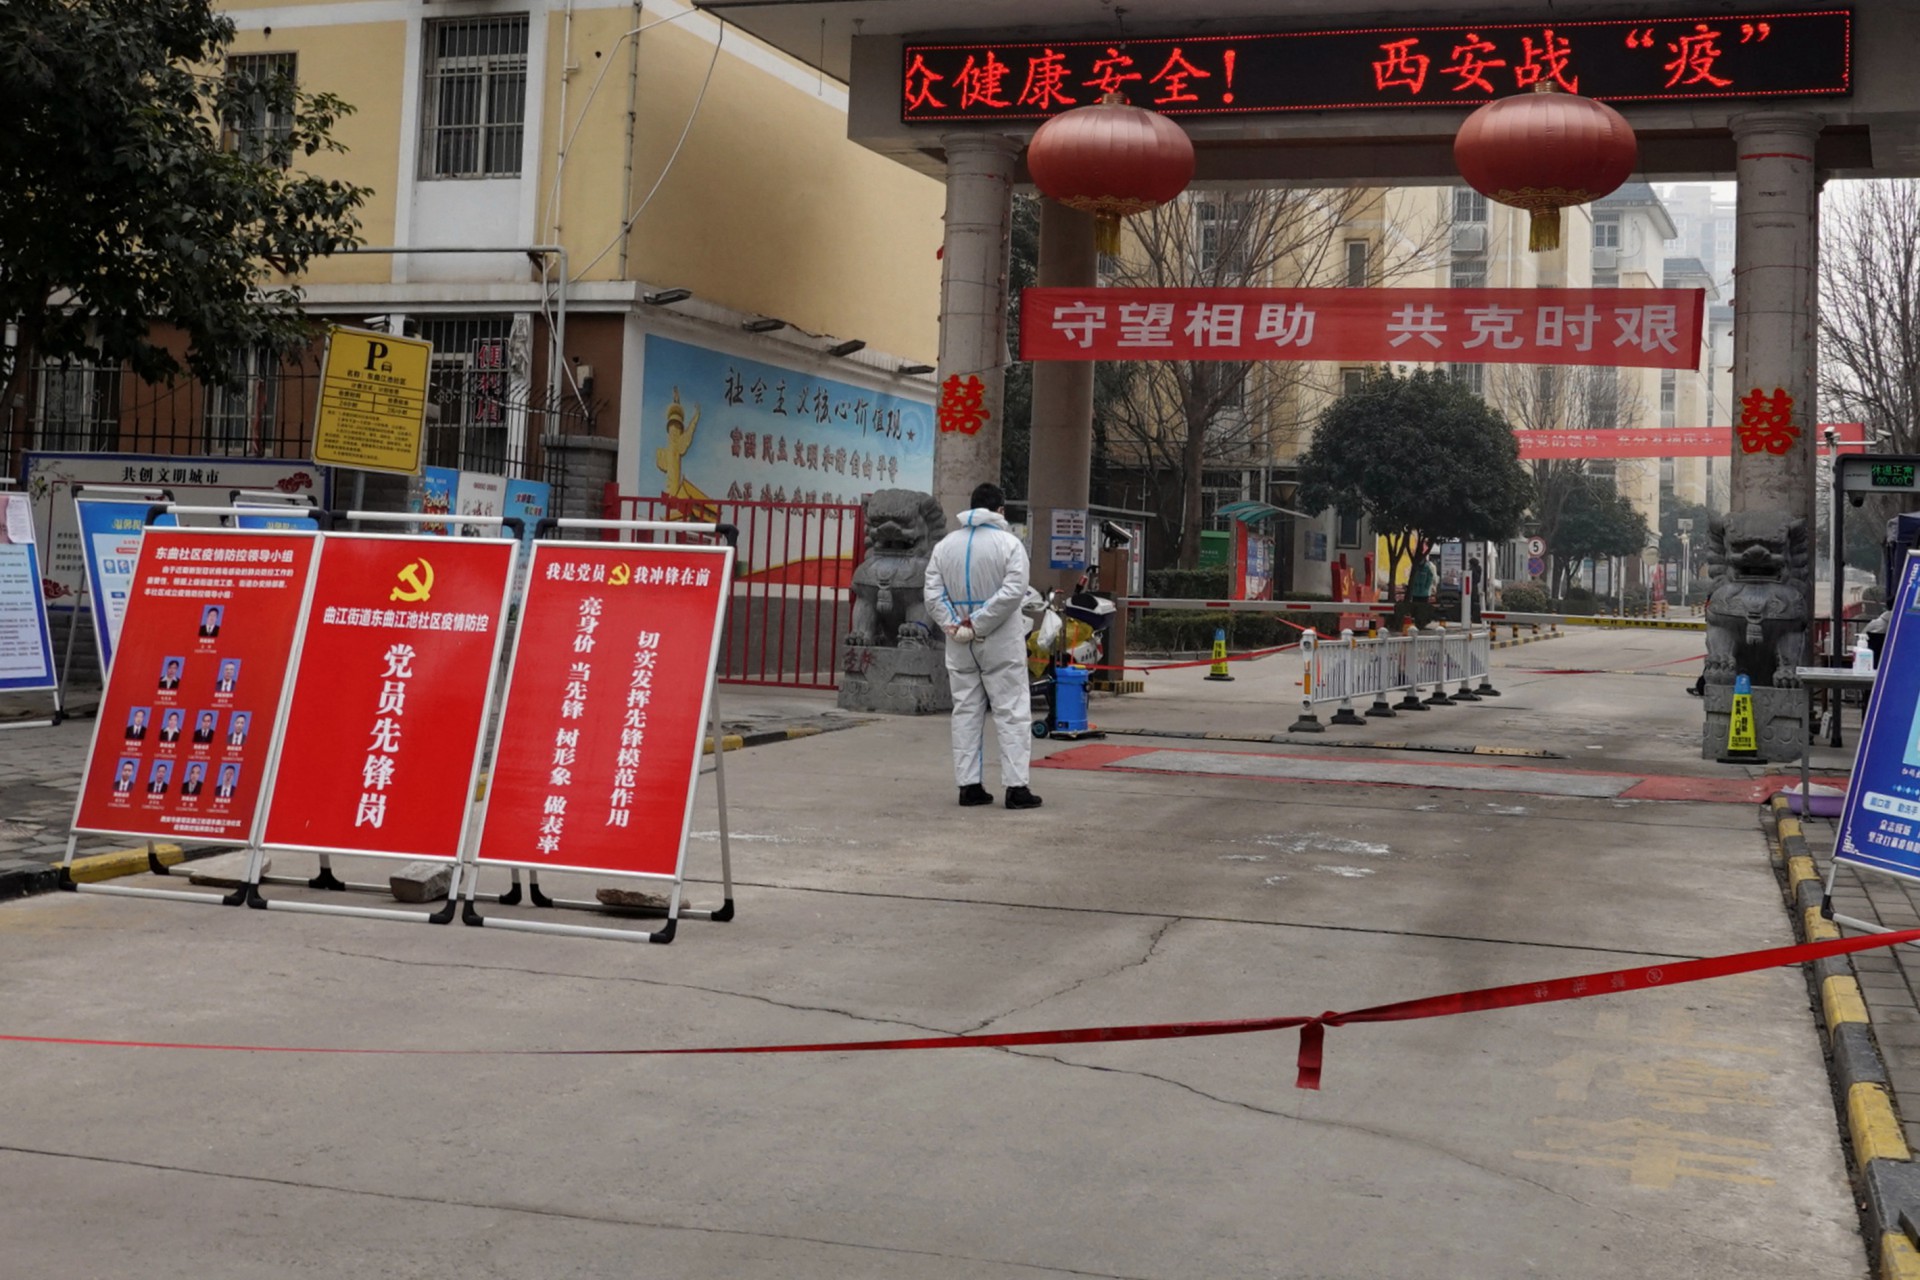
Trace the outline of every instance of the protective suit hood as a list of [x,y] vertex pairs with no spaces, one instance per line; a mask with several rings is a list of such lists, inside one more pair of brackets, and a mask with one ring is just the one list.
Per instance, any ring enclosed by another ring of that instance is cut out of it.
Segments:
[[963,528],[992,527],[1003,531],[1012,532],[1009,523],[1003,514],[997,511],[981,508],[974,508],[957,513],[956,524]]

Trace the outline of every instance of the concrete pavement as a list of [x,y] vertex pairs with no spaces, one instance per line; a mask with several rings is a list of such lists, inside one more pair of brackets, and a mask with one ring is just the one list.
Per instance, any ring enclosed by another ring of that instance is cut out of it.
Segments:
[[[295,1275],[710,1276],[1861,1277],[1869,1268],[1816,1021],[1800,971],[1777,970],[1682,988],[1329,1033],[1323,1091],[1293,1089],[1294,1034],[1039,1049],[662,1059],[285,1055],[0,1044],[18,1098],[0,1132],[9,1273],[202,1277]],[[1792,932],[1752,808],[1702,795],[1753,784],[1749,772],[1696,759],[1699,704],[1661,674],[1545,675],[1540,670],[1687,670],[1697,636],[1582,634],[1495,655],[1500,699],[1330,733],[1324,746],[1197,743],[1140,736],[1037,745],[1039,812],[955,808],[942,720],[894,720],[728,755],[738,919],[685,925],[669,948],[64,893],[0,904],[9,1034],[339,1047],[572,1048],[762,1044],[1302,1013],[1780,945]],[[1149,674],[1144,695],[1095,701],[1095,717],[1122,729],[1279,735],[1297,714],[1297,659],[1278,657],[1210,685],[1197,672]],[[1457,786],[1463,753],[1485,745],[1528,752],[1495,791]],[[1073,752],[1114,744],[1149,748],[1172,768],[1071,767]],[[1682,781],[1687,799],[1639,799],[1591,780],[1620,775]],[[717,841],[705,796],[688,864],[696,879],[713,877]],[[823,714],[824,695],[754,695]],[[1405,744],[1395,751],[1334,746],[1335,735]],[[1195,770],[1187,747],[1244,759]],[[581,894],[591,883],[552,876],[549,892]]]

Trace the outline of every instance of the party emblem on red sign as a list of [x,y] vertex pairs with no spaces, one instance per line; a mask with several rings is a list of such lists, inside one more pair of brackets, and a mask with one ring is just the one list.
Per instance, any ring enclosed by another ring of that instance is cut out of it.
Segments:
[[460,852],[513,564],[514,542],[494,539],[446,539],[413,535],[329,534],[321,554],[263,841],[271,846],[401,857],[454,859]]

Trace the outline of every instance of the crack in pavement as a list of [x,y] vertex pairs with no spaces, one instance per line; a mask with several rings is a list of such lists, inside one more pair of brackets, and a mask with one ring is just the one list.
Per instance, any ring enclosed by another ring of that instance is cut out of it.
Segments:
[[368,1189],[259,1174],[248,1174],[118,1157],[0,1144],[0,1153],[87,1162],[171,1174],[186,1174],[216,1179],[438,1207],[509,1213],[611,1226],[802,1243],[867,1252],[999,1266],[1049,1274],[1111,1278],[1115,1280],[1152,1280],[1156,1278],[965,1254],[959,1254],[797,1234],[651,1220],[540,1205],[462,1199]]
[[989,1017],[967,1028],[964,1034],[977,1033],[1005,1019],[1047,1003],[1091,983],[1115,976],[1130,969],[1141,967],[1151,960],[1165,936],[1182,918],[1177,916],[1167,918],[1151,934],[1144,952],[1136,959],[1127,960],[1103,972],[1078,979],[1057,990],[1029,1003]]
[[621,975],[604,975],[533,970],[520,967],[408,959],[322,946],[310,946],[309,949],[343,957],[421,968],[463,969],[489,973],[511,973],[533,977],[628,984],[738,998],[789,1011],[831,1014],[874,1026],[903,1028],[933,1035],[957,1035],[952,1029],[896,1018],[858,1013],[842,1008],[782,1001],[765,995],[700,985]]
[[[1550,951],[1623,956],[1635,959],[1672,961],[1711,958],[1705,953],[1649,951],[1632,948],[1525,939],[1513,939],[1424,931],[1335,924],[1319,921],[1281,921],[1218,915],[1184,915],[1177,918],[1187,922],[1247,926],[1380,937],[1473,943]],[[1040,904],[985,898],[959,898],[874,890],[839,889],[817,886],[735,880],[735,886],[831,896],[957,906],[978,906],[1074,915],[1100,915],[1121,918],[1163,919],[1166,913],[1104,907]]]

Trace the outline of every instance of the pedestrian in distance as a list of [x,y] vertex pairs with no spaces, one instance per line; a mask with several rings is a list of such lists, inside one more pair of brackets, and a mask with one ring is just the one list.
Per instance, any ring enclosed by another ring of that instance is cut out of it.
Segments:
[[958,515],[958,528],[946,535],[931,553],[923,587],[928,618],[946,635],[945,659],[954,698],[950,740],[961,806],[991,805],[995,797],[984,788],[986,722],[990,713],[997,731],[1001,774],[1007,809],[1037,808],[1043,801],[1028,788],[1032,729],[1031,699],[1022,608],[1028,588],[1029,568],[1027,550],[1006,521],[1004,496],[996,485],[982,483],[972,492],[970,509]]
[[1437,573],[1432,562],[1429,544],[1423,540],[1417,545],[1409,578],[1408,587],[1409,598],[1413,604],[1432,606],[1437,587]]

